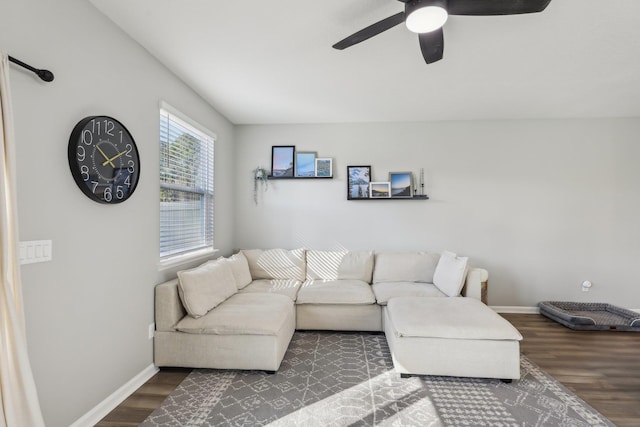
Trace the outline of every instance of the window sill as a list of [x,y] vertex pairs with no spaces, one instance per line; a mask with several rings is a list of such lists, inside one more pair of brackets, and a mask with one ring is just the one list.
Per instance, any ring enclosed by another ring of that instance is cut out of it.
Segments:
[[210,257],[215,254],[220,250],[212,248],[208,248],[195,251],[166,258],[162,260],[158,263],[158,270],[160,272],[172,269],[186,263],[191,262]]

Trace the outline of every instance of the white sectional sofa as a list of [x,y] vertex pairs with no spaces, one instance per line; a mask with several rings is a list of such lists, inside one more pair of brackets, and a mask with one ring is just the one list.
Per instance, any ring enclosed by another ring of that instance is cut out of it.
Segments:
[[400,297],[435,298],[465,296],[486,302],[487,270],[466,266],[466,259],[447,253],[443,255],[426,252],[368,252],[270,249],[266,250],[242,250],[230,257],[208,262],[194,269],[179,272],[176,279],[157,285],[155,291],[155,309],[156,331],[154,339],[154,361],[157,366],[171,366],[226,369],[251,369],[271,371],[277,370],[295,330],[384,331],[385,307],[391,299]]

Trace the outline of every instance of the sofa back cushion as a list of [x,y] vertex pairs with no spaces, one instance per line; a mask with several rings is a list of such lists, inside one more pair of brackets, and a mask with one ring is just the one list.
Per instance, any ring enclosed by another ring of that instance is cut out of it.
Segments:
[[178,291],[184,307],[188,314],[195,318],[201,317],[231,296],[237,292],[235,281],[229,263],[217,260],[207,262],[198,267],[188,270],[180,271],[177,273],[179,280]]
[[252,280],[267,279],[292,279],[304,281],[306,272],[305,259],[305,253],[304,249],[287,250],[283,249],[271,249],[267,250],[255,249],[250,250],[241,250],[248,262]]
[[306,254],[307,267],[306,274],[306,278],[312,280],[360,280],[371,284],[374,261],[374,254],[370,251],[353,252],[345,251],[325,251],[309,250]]
[[450,297],[458,296],[463,286],[468,270],[467,266],[468,258],[466,257],[458,257],[455,253],[444,251],[441,256],[435,270],[433,283],[444,293]]
[[423,252],[409,252],[399,253],[384,252],[375,254],[375,265],[373,275],[373,283],[396,282],[416,282],[433,283],[434,271],[439,259],[439,254]]
[[252,278],[248,262],[244,254],[240,252],[223,260],[229,263],[235,282],[235,284],[238,290],[242,289],[248,285],[252,282]]

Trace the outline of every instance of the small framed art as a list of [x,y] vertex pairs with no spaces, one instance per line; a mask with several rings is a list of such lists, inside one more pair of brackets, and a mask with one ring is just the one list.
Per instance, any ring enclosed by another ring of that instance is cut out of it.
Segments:
[[347,198],[348,200],[355,199],[369,199],[369,188],[371,173],[371,166],[347,166],[347,191],[348,189]]
[[295,177],[315,177],[315,168],[316,152],[295,152]]
[[389,172],[389,179],[391,186],[391,194],[390,192],[392,198],[412,198],[412,192],[413,186],[412,173],[410,172]]
[[295,159],[294,161],[295,146],[272,146],[272,160],[271,171],[273,178],[286,177],[293,177],[294,173]]
[[370,191],[369,197],[373,199],[378,198],[390,198],[391,190],[391,182],[371,182],[369,187]]
[[315,158],[315,177],[332,177],[332,158]]

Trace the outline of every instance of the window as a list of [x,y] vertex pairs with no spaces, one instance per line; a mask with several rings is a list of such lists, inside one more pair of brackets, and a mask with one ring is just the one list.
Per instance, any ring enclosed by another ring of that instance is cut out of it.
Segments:
[[213,250],[214,230],[214,149],[215,136],[185,118],[167,105],[162,103],[160,111],[160,260],[163,262],[180,255],[186,255],[199,250]]

